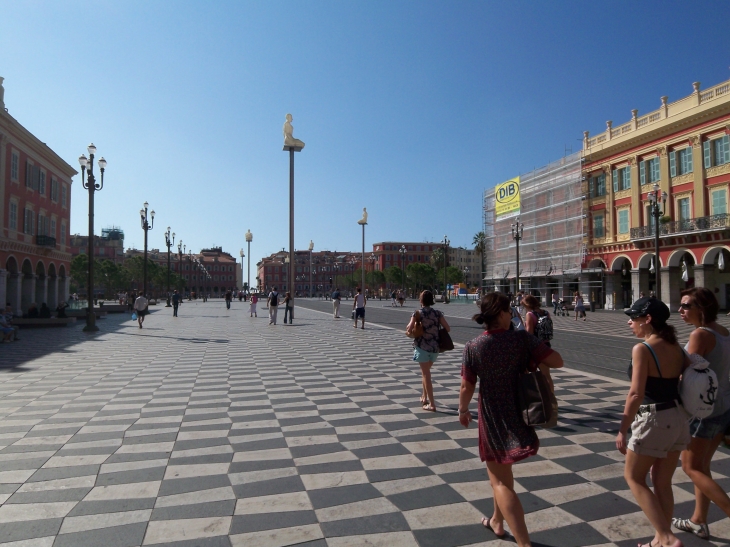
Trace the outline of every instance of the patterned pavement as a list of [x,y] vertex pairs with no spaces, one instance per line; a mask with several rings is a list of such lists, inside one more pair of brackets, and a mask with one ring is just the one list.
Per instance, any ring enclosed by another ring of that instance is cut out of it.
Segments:
[[[442,412],[428,413],[419,408],[420,374],[410,358],[410,342],[401,332],[372,325],[355,330],[347,320],[334,321],[329,314],[298,308],[295,325],[269,327],[267,317],[250,318],[245,304],[235,303],[228,312],[222,301],[204,304],[184,303],[176,320],[164,306],[154,310],[141,330],[125,315],[100,320],[101,333],[91,338],[81,332],[81,325],[66,329],[23,331],[21,343],[2,345],[0,369],[0,546],[26,547],[175,545],[181,547],[257,546],[496,546],[514,544],[498,540],[478,523],[481,516],[492,512],[492,492],[478,455],[476,426],[463,430],[456,417],[460,356],[458,351],[441,356],[434,373],[436,399]],[[563,370],[554,375],[562,414],[558,428],[541,432],[540,454],[515,466],[515,475],[534,546],[633,546],[653,534],[622,479],[623,459],[613,446],[614,431],[627,389],[623,382]],[[680,470],[675,474],[677,514],[688,517],[693,498],[691,484]],[[711,515],[712,546],[730,543],[730,520],[713,508]],[[722,448],[713,467],[721,484],[730,489],[730,458]],[[685,546],[709,544],[681,533]]]

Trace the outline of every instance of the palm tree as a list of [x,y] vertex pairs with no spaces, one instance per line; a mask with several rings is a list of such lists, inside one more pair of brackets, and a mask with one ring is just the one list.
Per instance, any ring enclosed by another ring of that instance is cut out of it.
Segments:
[[487,237],[484,231],[480,231],[474,235],[472,243],[476,252],[480,255],[481,263],[481,272],[480,289],[484,290],[483,289],[483,279],[485,275],[485,264],[484,262],[486,250]]

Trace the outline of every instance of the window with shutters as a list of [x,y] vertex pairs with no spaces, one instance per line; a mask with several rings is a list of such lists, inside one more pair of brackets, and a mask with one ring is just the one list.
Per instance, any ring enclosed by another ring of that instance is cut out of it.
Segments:
[[677,199],[677,203],[678,221],[685,221],[690,220],[691,216],[690,209],[690,201],[689,197],[686,197]]
[[29,209],[24,209],[24,228],[23,232],[29,235],[33,235],[34,223],[34,215],[33,211]]
[[631,184],[630,167],[626,166],[626,167],[612,170],[612,175],[613,189],[615,193],[621,190],[626,190],[631,188]]
[[19,161],[20,161],[18,152],[12,150],[11,157],[11,181],[15,182],[19,182]]
[[49,235],[54,238],[58,237],[57,236],[57,232],[56,229],[57,225],[56,224],[56,220],[52,218],[50,222],[50,233]]
[[629,220],[629,209],[625,208],[618,211],[618,233],[622,235],[629,233],[629,227],[630,229]]
[[39,170],[39,180],[38,191],[40,195],[45,195],[46,193],[46,175],[45,171],[41,170]]
[[16,201],[10,201],[9,208],[9,229],[17,231],[18,221],[18,205]]
[[62,222],[61,225],[61,235],[60,233],[61,244],[64,245],[66,244],[66,226],[65,222]]
[[669,155],[670,171],[670,176],[673,177],[686,174],[693,172],[693,164],[692,147],[688,145],[688,147],[678,150],[671,151]]
[[703,144],[704,167],[708,168],[725,164],[730,163],[730,136],[726,135],[722,137],[706,141]]
[[590,197],[599,197],[607,195],[606,194],[605,175],[606,174],[602,173],[598,175],[591,177],[590,182],[589,193]]
[[58,180],[52,177],[51,181],[50,196],[51,200],[54,202],[58,202],[59,197],[58,194]]
[[62,207],[66,207],[67,205],[67,188],[65,184],[61,184],[61,203]]
[[660,180],[660,167],[659,158],[655,157],[641,162],[639,166],[640,176],[640,181],[641,185],[653,183],[658,183]]
[[593,232],[594,238],[601,238],[605,237],[604,222],[604,214],[598,214],[593,216]]
[[711,191],[711,215],[727,214],[727,191],[726,187],[721,189]]

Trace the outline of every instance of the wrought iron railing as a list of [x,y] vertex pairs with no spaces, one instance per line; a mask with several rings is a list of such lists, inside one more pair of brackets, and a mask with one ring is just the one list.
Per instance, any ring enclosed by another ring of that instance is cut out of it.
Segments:
[[[711,216],[701,217],[693,219],[676,221],[660,224],[659,231],[659,235],[661,236],[719,229],[730,228],[730,214],[719,214]],[[631,239],[639,239],[655,237],[655,225],[645,226],[631,229]]]
[[44,235],[36,235],[36,244],[39,246],[52,247],[56,247],[56,238]]

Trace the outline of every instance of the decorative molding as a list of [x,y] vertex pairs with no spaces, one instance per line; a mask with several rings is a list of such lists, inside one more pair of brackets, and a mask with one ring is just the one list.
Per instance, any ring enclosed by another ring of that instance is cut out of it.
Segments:
[[629,241],[630,239],[630,234],[618,234],[616,237],[616,241]]
[[699,135],[693,135],[688,138],[690,146],[694,147],[695,148],[700,148],[701,146],[701,140]]
[[708,178],[718,176],[724,174],[730,173],[730,163],[723,165],[712,167],[706,169],[706,177]]
[[627,160],[627,164],[630,166],[635,166],[637,163],[637,158],[634,156],[629,156]]
[[671,186],[676,186],[694,181],[694,173],[688,173],[676,176],[671,178],[670,181]]
[[621,190],[617,192],[614,193],[614,199],[622,199],[627,197],[631,197],[631,189],[626,189],[628,190]]

